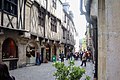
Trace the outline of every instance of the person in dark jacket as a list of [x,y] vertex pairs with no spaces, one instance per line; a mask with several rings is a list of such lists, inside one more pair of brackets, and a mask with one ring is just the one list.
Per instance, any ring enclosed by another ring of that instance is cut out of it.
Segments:
[[63,50],[60,54],[61,62],[64,62],[64,55]]
[[73,52],[70,52],[70,60],[73,60]]
[[3,63],[0,63],[0,80],[15,80],[15,78],[16,77],[10,76],[7,65]]

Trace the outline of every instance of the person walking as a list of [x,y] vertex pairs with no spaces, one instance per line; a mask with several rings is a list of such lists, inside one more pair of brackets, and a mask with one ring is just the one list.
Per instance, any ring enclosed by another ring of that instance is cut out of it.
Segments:
[[0,63],[0,80],[15,80],[15,77],[14,76],[10,76],[7,65],[3,63]]
[[63,50],[60,54],[61,62],[64,62],[64,55]]
[[40,53],[38,52],[36,52],[36,65],[40,65],[41,64],[40,57]]
[[86,68],[86,64],[87,56],[87,52],[86,51],[83,53],[81,66],[83,66],[83,63]]
[[73,60],[73,52],[70,52],[70,60]]
[[80,51],[80,55],[79,53],[80,57],[81,62],[82,61],[83,51]]

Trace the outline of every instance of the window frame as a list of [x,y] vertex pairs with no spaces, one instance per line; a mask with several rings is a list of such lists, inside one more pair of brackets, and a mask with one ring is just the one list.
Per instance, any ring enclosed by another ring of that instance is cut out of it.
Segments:
[[[8,38],[3,42],[2,49],[2,59],[4,60],[5,59],[14,58],[18,58],[18,54],[17,49],[18,51],[17,46],[14,40],[10,38]],[[14,54],[12,51],[12,50],[14,50],[9,46],[13,46],[15,50]],[[11,42],[12,42],[12,43],[11,44]],[[7,44],[7,45],[6,46],[6,44]],[[6,47],[6,48],[5,49],[5,47]]]
[[65,13],[64,17],[64,21],[66,24],[66,20],[67,16]]
[[18,15],[18,0],[4,0],[4,4],[7,4],[3,6],[3,11],[9,14],[16,16]]
[[56,5],[57,1],[58,0],[52,0],[52,5],[56,10],[57,3]]
[[57,32],[57,21],[56,17],[52,16],[51,17],[51,31],[56,32]]
[[63,29],[63,39],[65,39],[65,29]]
[[70,35],[68,30],[67,33],[67,40],[70,40]]
[[45,27],[45,10],[42,6],[40,9],[38,8],[39,9],[38,12],[38,25],[42,25],[40,26]]

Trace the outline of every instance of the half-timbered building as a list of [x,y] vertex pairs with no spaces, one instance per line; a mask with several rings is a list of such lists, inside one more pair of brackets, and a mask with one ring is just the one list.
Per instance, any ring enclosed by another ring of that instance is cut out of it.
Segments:
[[25,21],[24,17],[25,15],[25,0],[1,0],[0,3],[0,62],[2,62],[6,63],[9,67],[9,69],[16,69],[19,62],[20,64],[22,60],[23,65],[25,61],[19,58],[25,55],[24,53],[25,51],[24,52],[25,45],[24,45],[26,41],[25,39],[21,39],[21,33],[22,35],[25,31],[26,32],[24,23]]
[[[0,5],[0,62],[2,62],[6,63],[9,67],[9,69],[16,69],[17,67],[21,67],[31,65],[35,65],[36,63],[36,53],[40,53],[40,57],[41,63],[44,62],[52,61],[52,57],[54,54],[58,60],[59,58],[59,53],[62,51],[64,51],[65,55],[69,50],[74,48],[75,43],[74,42],[74,34],[75,30],[74,25],[72,18],[63,8],[63,3],[59,0],[1,0]],[[65,21],[66,19],[66,23]]]

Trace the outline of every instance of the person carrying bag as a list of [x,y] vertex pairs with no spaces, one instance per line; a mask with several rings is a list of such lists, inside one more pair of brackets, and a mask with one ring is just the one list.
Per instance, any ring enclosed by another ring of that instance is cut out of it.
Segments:
[[82,62],[81,67],[84,63],[85,68],[86,66],[87,54],[88,53],[84,52],[82,58]]

